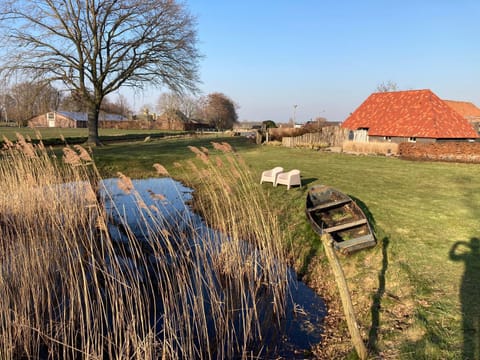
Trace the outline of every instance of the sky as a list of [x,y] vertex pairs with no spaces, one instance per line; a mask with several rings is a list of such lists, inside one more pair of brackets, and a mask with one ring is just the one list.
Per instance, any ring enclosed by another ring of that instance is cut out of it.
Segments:
[[[390,81],[396,83],[399,90],[430,89],[442,99],[469,101],[480,107],[480,0],[415,0],[389,1],[353,0],[349,1],[311,0],[185,0],[185,7],[197,18],[198,48],[203,57],[200,63],[200,91],[205,95],[215,92],[224,93],[239,106],[237,112],[240,121],[256,121],[271,120],[281,123],[294,118],[299,124],[323,116],[330,121],[344,121],[382,83]],[[136,99],[136,102],[155,104],[161,91]]]

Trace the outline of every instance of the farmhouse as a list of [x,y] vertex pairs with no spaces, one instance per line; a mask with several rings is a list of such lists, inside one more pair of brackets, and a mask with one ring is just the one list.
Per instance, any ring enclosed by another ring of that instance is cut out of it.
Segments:
[[[82,112],[54,111],[34,117],[28,121],[29,127],[48,127],[71,128],[86,128],[88,119],[87,114],[88,113]],[[99,120],[100,125],[103,123],[118,122],[122,122],[128,119],[120,115],[112,114],[100,113]]]
[[373,93],[342,123],[342,127],[352,130],[351,139],[358,141],[417,142],[424,142],[428,143],[442,141],[465,141],[478,138],[478,134],[468,120],[430,90],[414,90],[390,92]]

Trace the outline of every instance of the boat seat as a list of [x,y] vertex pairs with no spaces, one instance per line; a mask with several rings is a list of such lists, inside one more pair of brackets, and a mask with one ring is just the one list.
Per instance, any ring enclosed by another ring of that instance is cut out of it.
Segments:
[[324,210],[344,205],[351,202],[353,200],[349,199],[345,199],[334,202],[330,202],[323,204],[318,205],[312,208],[308,208],[307,211],[312,212],[319,210]]
[[372,234],[368,234],[360,237],[340,242],[334,242],[335,249],[344,254],[348,254],[352,252],[366,248],[376,246],[376,240]]
[[324,232],[329,233],[340,231],[348,229],[368,223],[366,219],[361,219],[356,221],[355,221],[339,225],[323,229]]

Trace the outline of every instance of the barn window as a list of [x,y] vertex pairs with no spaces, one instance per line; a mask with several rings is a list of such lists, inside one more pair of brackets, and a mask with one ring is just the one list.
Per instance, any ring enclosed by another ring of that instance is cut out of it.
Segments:
[[384,140],[388,142],[391,142],[392,141],[391,136],[384,136]]
[[416,137],[409,137],[408,142],[416,142]]

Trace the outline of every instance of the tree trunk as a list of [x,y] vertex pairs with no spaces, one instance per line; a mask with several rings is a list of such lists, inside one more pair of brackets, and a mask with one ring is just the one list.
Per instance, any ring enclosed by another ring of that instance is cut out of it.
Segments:
[[98,133],[99,115],[100,110],[100,106],[99,106],[93,104],[88,106],[88,122],[87,120],[88,133],[87,144],[94,146],[100,146],[101,144]]

